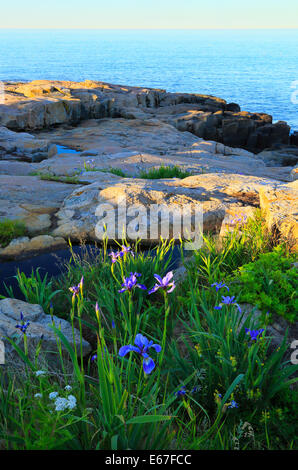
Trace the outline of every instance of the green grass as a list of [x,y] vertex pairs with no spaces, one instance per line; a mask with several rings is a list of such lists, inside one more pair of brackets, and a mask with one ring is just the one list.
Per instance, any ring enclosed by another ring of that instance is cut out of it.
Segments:
[[153,168],[145,171],[141,171],[140,175],[138,176],[142,179],[155,179],[174,178],[178,178],[182,179],[192,175],[191,174],[191,173],[182,169],[178,166],[174,165],[175,166],[163,166],[163,165],[158,168]]
[[88,171],[100,171],[105,173],[109,173],[113,174],[117,176],[124,177],[128,177],[130,176],[126,175],[124,171],[118,168],[110,168],[106,169],[93,169]]
[[[223,295],[237,295],[236,283],[228,282],[229,292],[223,286],[217,291],[212,282],[225,280],[245,263],[261,261],[264,255],[275,253],[258,214],[256,219],[227,237],[220,247],[211,236],[205,238],[204,246],[195,252],[192,261],[185,259],[186,279],[170,293],[163,292],[147,293],[157,283],[154,274],[164,275],[170,271],[174,244],[166,241],[147,253],[141,252],[138,243],[132,247],[134,254],[126,253],[112,263],[106,240],[101,250],[95,249],[92,254],[83,248],[79,256],[71,250],[71,259],[59,279],[42,281],[38,272],[27,278],[20,274],[19,281],[28,300],[49,306],[50,313],[67,319],[81,332],[87,332],[92,346],[92,353],[83,360],[81,345],[76,347],[64,337],[59,328],[52,326],[57,339],[57,349],[61,368],[36,378],[35,372],[39,367],[39,348],[34,358],[28,351],[26,333],[16,346],[27,367],[22,377],[0,369],[0,436],[7,449],[128,450],[204,449],[233,450],[293,449],[297,447],[297,392],[292,387],[297,380],[298,366],[289,364],[285,358],[286,336],[279,348],[272,350],[264,319],[256,320],[251,313],[243,320],[235,303],[221,305]],[[134,350],[121,357],[118,350],[124,345],[133,344],[138,332],[161,347],[147,350],[156,366],[147,376],[143,370],[143,357]],[[67,400],[70,393],[77,401],[74,409],[57,410],[49,395],[54,391]],[[141,274],[136,280],[147,287],[147,291],[137,288],[119,294],[124,278],[135,272]],[[264,328],[264,333],[253,343],[245,328],[254,329]],[[83,275],[84,282],[74,297],[68,287],[79,285]],[[282,255],[291,261],[285,250]],[[72,386],[72,391],[65,390],[65,386]],[[62,355],[61,344],[66,349]],[[98,359],[90,360],[96,353]]]
[[60,176],[54,175],[50,173],[44,173],[36,171],[30,173],[30,176],[39,176],[41,180],[59,182],[69,184],[77,184],[82,185],[87,184],[89,183],[80,180],[78,176]]
[[45,174],[43,174],[39,176],[41,180],[59,182],[69,184],[79,184],[81,185],[85,183],[81,181],[80,180],[77,176],[60,176]]
[[[146,179],[153,179],[174,178],[181,178],[181,179],[186,177],[191,176],[191,173],[182,169],[178,166],[163,166],[163,165],[158,168],[153,168],[145,171],[141,171],[139,175],[135,178]],[[128,175],[122,170],[117,168],[101,169],[93,168],[87,171],[101,171],[107,173],[111,173],[121,177],[127,177],[125,178],[132,177]]]
[[15,238],[21,237],[27,235],[27,230],[23,222],[14,220],[4,219],[4,220],[0,221],[0,247],[4,247],[6,246]]
[[[135,178],[146,179],[153,179],[174,178],[178,178],[182,179],[192,175],[193,174],[182,169],[178,166],[163,166],[163,165],[158,168],[153,168],[145,171],[141,171],[139,175]],[[43,180],[54,181],[66,183],[71,184],[87,184],[82,182],[77,175],[71,176],[56,176],[49,173],[43,173],[36,171],[30,173],[31,176],[39,176]],[[97,172],[110,173],[120,177],[127,178],[131,178],[131,176],[125,173],[122,169],[118,168],[97,168],[97,167],[85,164],[82,171],[91,172]]]

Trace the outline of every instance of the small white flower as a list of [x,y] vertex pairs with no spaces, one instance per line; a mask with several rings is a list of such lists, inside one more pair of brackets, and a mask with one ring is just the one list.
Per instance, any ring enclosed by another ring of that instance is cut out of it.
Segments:
[[64,411],[68,406],[68,400],[66,398],[58,397],[55,402],[55,410],[58,411]]
[[46,374],[46,372],[42,370],[39,370],[35,372],[35,375],[38,377]]
[[71,391],[72,389],[73,388],[69,385],[66,385],[65,388],[66,391]]
[[40,393],[36,393],[34,396],[34,398],[42,398],[42,394]]
[[49,395],[49,399],[52,400],[59,396],[58,392],[51,392]]
[[76,397],[72,395],[69,395],[68,398],[68,408],[71,410],[75,408],[77,404]]

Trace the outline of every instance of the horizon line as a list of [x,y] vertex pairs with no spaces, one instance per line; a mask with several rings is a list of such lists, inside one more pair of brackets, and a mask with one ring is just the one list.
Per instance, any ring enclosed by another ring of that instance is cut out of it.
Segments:
[[0,27],[0,30],[67,30],[104,31],[159,31],[196,31],[211,30],[215,31],[228,30],[234,30],[238,31],[245,30],[298,30],[298,26],[296,27],[265,27],[247,27],[239,28],[231,27],[215,28],[211,27],[193,28],[130,28],[95,28],[73,27],[58,27],[60,28],[52,27],[48,28],[28,27]]

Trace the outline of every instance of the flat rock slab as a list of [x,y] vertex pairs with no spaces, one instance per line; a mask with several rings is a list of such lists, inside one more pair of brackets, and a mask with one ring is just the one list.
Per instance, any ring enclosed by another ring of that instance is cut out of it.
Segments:
[[[0,301],[0,337],[4,343],[5,347],[6,363],[9,368],[9,361],[13,361],[18,355],[12,346],[5,338],[7,337],[13,339],[23,349],[23,333],[15,326],[20,323],[20,313],[22,312],[24,316],[24,320],[31,322],[26,333],[28,341],[28,346],[29,358],[33,358],[38,344],[42,338],[41,348],[42,352],[52,358],[55,364],[59,365],[59,360],[56,337],[50,325],[52,325],[52,319],[50,315],[46,315],[40,305],[34,305],[15,299],[6,298]],[[69,322],[53,315],[53,320],[56,328],[61,328],[61,331],[70,343],[73,344],[72,328]],[[91,348],[88,342],[83,339],[83,352],[84,356],[90,352]],[[75,339],[77,348],[79,347],[80,341],[79,331],[75,329]]]
[[37,134],[41,139],[47,136],[52,142],[81,151],[88,151],[96,155],[108,156],[115,153],[136,151],[146,153],[160,154],[185,150],[198,140],[193,134],[180,132],[172,126],[161,122],[155,119],[130,119],[116,118],[112,119],[86,120],[73,129],[67,130],[60,128],[45,132],[44,131]]
[[40,172],[49,172],[56,175],[74,175],[84,170],[84,163],[93,160],[94,166],[100,169],[116,168],[121,169],[126,175],[137,176],[143,171],[163,165],[177,165],[194,174],[219,172],[244,174],[277,179],[283,181],[291,181],[290,173],[292,168],[272,168],[266,167],[262,159],[252,153],[242,149],[232,148],[216,142],[201,139],[188,132],[180,132],[172,126],[154,119],[148,120],[103,119],[85,121],[73,129],[67,130],[62,128],[40,133],[39,136],[50,138],[52,142],[68,147],[72,147],[80,151],[80,155],[63,154],[39,163]]
[[30,83],[5,83],[4,103],[0,105],[0,124],[11,129],[23,130],[48,128],[53,125],[62,124],[76,124],[85,119],[94,118],[115,118],[122,117],[126,119],[155,118],[170,124],[182,131],[188,131],[207,140],[215,140],[234,147],[242,147],[254,150],[262,150],[274,144],[289,144],[290,127],[285,122],[272,123],[272,117],[263,113],[241,112],[238,105],[213,96],[182,93],[168,93],[164,90],[116,85],[112,85],[101,82],[87,80],[83,82],[37,80]]
[[29,176],[34,172],[38,170],[39,166],[39,164],[35,163],[31,163],[18,161],[4,160],[0,160],[0,175],[10,175],[11,177],[18,176]]

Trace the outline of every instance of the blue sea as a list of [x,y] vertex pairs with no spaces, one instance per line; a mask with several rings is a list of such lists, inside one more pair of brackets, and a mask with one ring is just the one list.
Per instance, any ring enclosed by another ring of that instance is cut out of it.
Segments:
[[298,91],[298,54],[298,30],[44,30],[9,30],[1,29],[0,34],[0,80],[26,81],[36,79],[82,80],[91,79],[118,84],[160,88],[173,92],[189,92],[214,95],[239,104],[243,110],[254,112],[265,112],[273,115],[274,121],[285,120],[292,126],[292,130],[298,130]]

